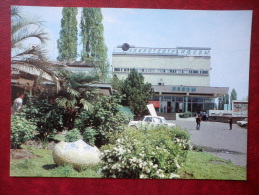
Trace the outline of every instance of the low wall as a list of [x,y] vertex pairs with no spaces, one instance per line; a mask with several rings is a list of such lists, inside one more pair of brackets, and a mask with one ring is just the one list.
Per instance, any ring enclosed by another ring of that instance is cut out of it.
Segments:
[[[230,116],[209,116],[208,119],[209,121],[218,122],[228,123],[229,117]],[[236,117],[232,116],[232,120],[234,124],[238,123],[236,122],[241,120],[245,117]]]

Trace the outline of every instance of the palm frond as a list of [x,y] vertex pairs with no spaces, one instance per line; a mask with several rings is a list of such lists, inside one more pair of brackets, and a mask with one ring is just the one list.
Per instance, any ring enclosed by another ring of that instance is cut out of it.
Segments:
[[92,111],[93,110],[93,106],[90,102],[83,98],[80,100],[80,102],[83,106],[83,110],[84,109],[88,111]]
[[71,96],[74,98],[77,97],[77,99],[80,95],[80,93],[76,90],[69,87],[67,87],[67,91],[70,95]]

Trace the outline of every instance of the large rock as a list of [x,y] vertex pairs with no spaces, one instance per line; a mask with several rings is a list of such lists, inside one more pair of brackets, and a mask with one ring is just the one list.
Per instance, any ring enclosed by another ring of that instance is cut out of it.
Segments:
[[74,169],[81,170],[79,169],[90,165],[95,165],[99,163],[100,161],[100,152],[97,147],[93,147],[89,145],[82,140],[79,140],[75,142],[67,142],[61,141],[60,143],[56,144],[53,150],[53,158],[54,162],[58,165],[64,165],[68,164],[72,165]]

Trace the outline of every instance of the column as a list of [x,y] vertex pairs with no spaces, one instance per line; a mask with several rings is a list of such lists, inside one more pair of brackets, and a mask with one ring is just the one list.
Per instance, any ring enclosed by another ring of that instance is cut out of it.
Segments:
[[188,112],[188,97],[186,93],[185,102],[185,112]]

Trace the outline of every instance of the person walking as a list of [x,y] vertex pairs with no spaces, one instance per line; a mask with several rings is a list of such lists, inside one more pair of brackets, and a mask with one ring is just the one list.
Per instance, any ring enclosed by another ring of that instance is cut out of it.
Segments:
[[230,129],[228,130],[232,130],[232,125],[233,121],[231,116],[228,121],[229,123]]
[[196,130],[200,130],[201,117],[198,115],[196,118]]
[[14,101],[13,105],[12,106],[12,114],[13,114],[20,111],[22,107],[23,103],[24,94],[20,93],[18,93],[17,96],[18,96]]

